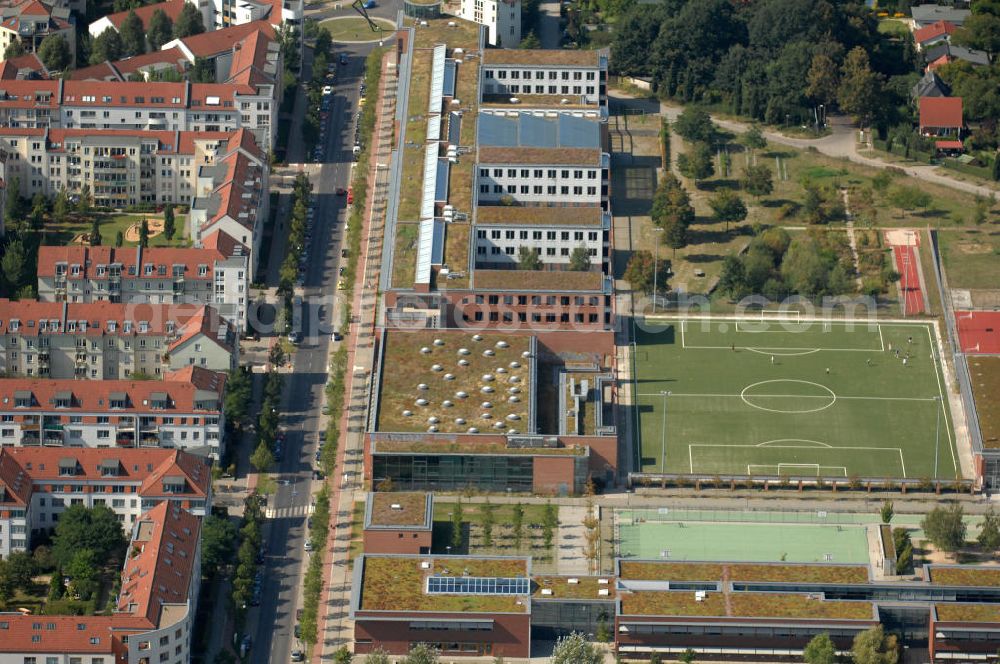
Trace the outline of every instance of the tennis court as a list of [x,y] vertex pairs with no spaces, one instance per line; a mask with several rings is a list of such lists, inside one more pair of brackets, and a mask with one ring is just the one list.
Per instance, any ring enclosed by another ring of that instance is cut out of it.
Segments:
[[645,322],[636,332],[634,367],[637,428],[640,433],[638,466],[645,472],[839,478],[866,477],[953,479],[960,475],[949,406],[937,356],[938,346],[932,324],[903,321],[843,321],[777,320],[761,318],[753,319],[693,318]]

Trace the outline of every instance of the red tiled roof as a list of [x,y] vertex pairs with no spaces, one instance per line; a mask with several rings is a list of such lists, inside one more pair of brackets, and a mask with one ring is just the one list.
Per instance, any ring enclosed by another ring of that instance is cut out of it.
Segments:
[[173,69],[181,73],[185,71],[184,63],[189,62],[179,47],[174,47],[166,50],[155,51],[113,62],[106,62],[72,71],[69,78],[75,80],[126,81],[128,76],[144,68],[167,69]]
[[[103,301],[86,303],[43,302],[37,301],[0,299],[0,334],[13,334],[35,337],[45,334],[72,334],[91,336],[137,337],[142,336],[190,336],[198,331],[203,331],[214,339],[218,330],[226,325],[216,310],[208,306],[191,303],[165,304],[139,303],[114,303]],[[15,319],[19,322],[15,332],[10,323]],[[147,324],[144,331],[138,326],[141,321]],[[127,332],[124,324],[125,320],[131,323]]]
[[49,79],[49,74],[47,69],[35,52],[27,54],[0,62],[0,80],[15,80],[20,72],[25,71],[29,71],[34,73],[44,79]]
[[961,150],[964,148],[964,144],[960,141],[956,140],[945,140],[941,141],[935,141],[935,148],[938,149]]
[[201,57],[214,56],[232,50],[235,45],[254,33],[260,32],[272,42],[275,38],[275,31],[268,21],[254,21],[251,22],[183,38],[180,40],[184,45],[194,56]]
[[161,610],[166,605],[187,603],[199,538],[200,520],[189,513],[166,502],[162,502],[137,520],[123,573],[118,603],[118,611],[145,618],[153,627],[159,624]]
[[[123,271],[123,278],[173,279],[173,265],[184,265],[184,279],[211,281],[214,277],[212,267],[215,261],[224,260],[230,256],[214,248],[147,248],[142,251],[141,265],[153,265],[155,269],[151,275],[144,275],[138,265],[139,257],[137,248],[91,247],[77,245],[73,246],[40,246],[38,257],[38,277],[55,278],[56,264],[80,265],[80,276],[73,276],[71,270],[66,273],[67,280],[97,279],[97,266],[120,265]],[[157,272],[160,265],[166,268],[166,276],[159,276]],[[206,273],[200,276],[198,268],[202,265],[206,266]]]
[[[9,378],[0,379],[0,395],[3,405],[0,410],[7,413],[54,412],[57,393],[69,393],[73,396],[71,406],[58,409],[69,413],[109,413],[127,415],[153,413],[171,414],[196,412],[199,391],[211,391],[217,395],[219,403],[215,408],[203,411],[208,413],[219,412],[226,376],[198,367],[188,367],[206,372],[215,377],[214,382],[196,373],[197,383],[176,372],[166,373],[162,381],[150,380],[115,380],[85,381],[73,379]],[[166,393],[170,405],[164,410],[154,409],[150,402],[154,393]],[[124,393],[127,398],[125,408],[111,408],[111,396],[115,393]],[[31,393],[32,405],[19,407],[15,406],[18,393]]]
[[953,23],[943,20],[939,20],[923,28],[918,29],[913,32],[913,36],[914,40],[917,44],[921,44],[931,39],[944,35],[950,35],[955,31],[956,27]]
[[229,326],[214,308],[202,307],[199,312],[185,321],[177,330],[178,336],[168,344],[168,350],[172,351],[199,335],[202,335],[229,353],[233,353],[233,347],[226,339],[225,332]]
[[214,249],[224,256],[230,257],[236,255],[237,246],[242,256],[246,256],[249,252],[247,247],[228,234],[222,231],[215,231],[202,238],[202,246],[207,249]]
[[949,63],[951,60],[950,54],[946,53],[938,58],[932,62],[928,64],[927,71],[933,71],[942,66]]
[[31,478],[25,474],[24,470],[16,460],[9,455],[5,455],[0,452],[0,488],[4,489],[0,493],[0,504],[26,506],[30,500],[32,489]]
[[[183,9],[186,0],[167,0],[167,1],[149,5],[141,6],[134,9],[135,13],[142,22],[144,30],[148,28],[148,22],[157,9],[163,10],[166,15],[173,23],[178,19]],[[129,14],[129,11],[123,11],[108,15],[106,17],[116,29],[120,28]]]
[[40,616],[15,614],[0,615],[0,652],[11,653],[59,653],[97,655],[114,653],[114,641],[112,630],[115,616]]
[[919,104],[920,127],[951,128],[959,128],[963,127],[962,112],[962,97],[920,97]]
[[[68,448],[28,446],[0,448],[0,476],[11,488],[15,482],[9,479],[12,468],[19,470],[27,480],[20,494],[26,501],[31,496],[32,483],[39,484],[58,482],[68,477],[60,474],[60,459],[74,459],[77,464],[74,481],[96,481],[141,484],[140,495],[153,497],[166,495],[158,482],[164,475],[184,475],[186,484],[184,496],[204,498],[208,493],[211,481],[209,468],[202,457],[181,450],[164,448],[123,448],[109,449],[76,447]],[[100,464],[109,460],[118,462],[118,475],[111,477],[101,475]]]

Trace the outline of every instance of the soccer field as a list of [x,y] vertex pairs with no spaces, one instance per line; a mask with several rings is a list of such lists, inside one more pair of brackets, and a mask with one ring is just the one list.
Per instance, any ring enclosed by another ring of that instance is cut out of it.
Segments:
[[639,466],[642,472],[840,477],[934,478],[952,479],[960,475],[950,415],[931,325],[922,323],[812,322],[806,321],[687,319],[636,329],[634,385],[640,443]]

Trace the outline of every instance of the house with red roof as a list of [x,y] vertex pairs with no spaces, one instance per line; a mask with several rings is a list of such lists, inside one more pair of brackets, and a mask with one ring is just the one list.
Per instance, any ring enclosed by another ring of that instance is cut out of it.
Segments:
[[239,366],[237,327],[222,318],[216,309],[202,304],[186,303],[171,304],[94,302],[78,303],[0,299],[0,374],[57,379],[122,380],[138,375],[160,378],[164,373],[190,366],[226,372]]
[[175,305],[187,304],[202,306],[210,305],[228,322],[241,330],[246,322],[249,285],[252,276],[249,247],[223,232],[217,231],[201,237],[201,246],[188,248],[154,247],[91,247],[84,245],[39,247],[38,266],[38,297],[43,302],[89,303],[94,302],[128,303],[133,306],[142,303]]
[[939,20],[925,27],[919,28],[913,31],[913,38],[916,47],[918,51],[943,41],[948,41],[956,29],[956,24],[943,20]]
[[210,513],[212,500],[211,469],[205,457],[174,449],[157,448],[125,449],[35,447],[0,447],[0,558],[6,558],[10,552],[29,549],[31,534],[53,528],[65,507],[78,502],[87,507],[103,505],[111,509],[129,529],[143,513],[162,503],[185,509],[198,517]]
[[179,18],[187,0],[166,0],[166,1],[135,7],[134,9],[106,15],[90,24],[87,29],[91,37],[95,39],[108,29],[118,32],[132,10],[134,11],[142,23],[144,31],[148,30],[152,16],[157,11],[162,11],[174,24]]
[[0,4],[0,55],[15,41],[20,41],[28,53],[35,53],[45,37],[57,34],[63,36],[68,44],[72,59],[75,60],[76,48],[76,38],[74,26],[70,14],[70,8],[62,3],[52,4],[37,0],[8,0]]
[[921,97],[918,102],[919,110],[919,131],[922,136],[959,139],[964,128],[962,99],[958,97]]
[[150,448],[163,447],[189,450],[218,459],[224,449],[224,420],[223,403],[227,375],[194,366],[189,367],[165,373],[162,380],[96,380],[52,379],[17,377],[0,379],[0,445],[27,447],[46,446],[104,448]]
[[149,664],[153,662],[189,662],[191,657],[192,636],[201,580],[201,523],[199,518],[181,507],[162,502],[147,510],[128,529],[131,535],[121,576],[121,587],[114,612],[109,615],[78,616],[36,615],[9,613],[0,615],[0,662],[62,662],[96,664]]

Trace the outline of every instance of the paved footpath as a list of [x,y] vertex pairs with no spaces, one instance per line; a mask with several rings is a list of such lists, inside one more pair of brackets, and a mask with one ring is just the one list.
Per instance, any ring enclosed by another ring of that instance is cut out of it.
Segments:
[[360,267],[353,294],[353,322],[348,335],[348,365],[345,417],[340,424],[340,444],[334,476],[328,479],[332,488],[331,502],[333,522],[331,526],[332,545],[324,553],[324,579],[326,583],[321,600],[317,629],[318,645],[313,652],[313,661],[330,660],[337,649],[353,641],[353,626],[348,619],[351,577],[349,562],[351,517],[355,502],[363,496],[362,477],[363,435],[367,418],[368,380],[374,366],[375,317],[377,308],[377,288],[387,201],[389,165],[395,110],[397,75],[391,52],[383,57],[373,150],[368,176],[369,188],[368,209],[363,218],[363,248]]

